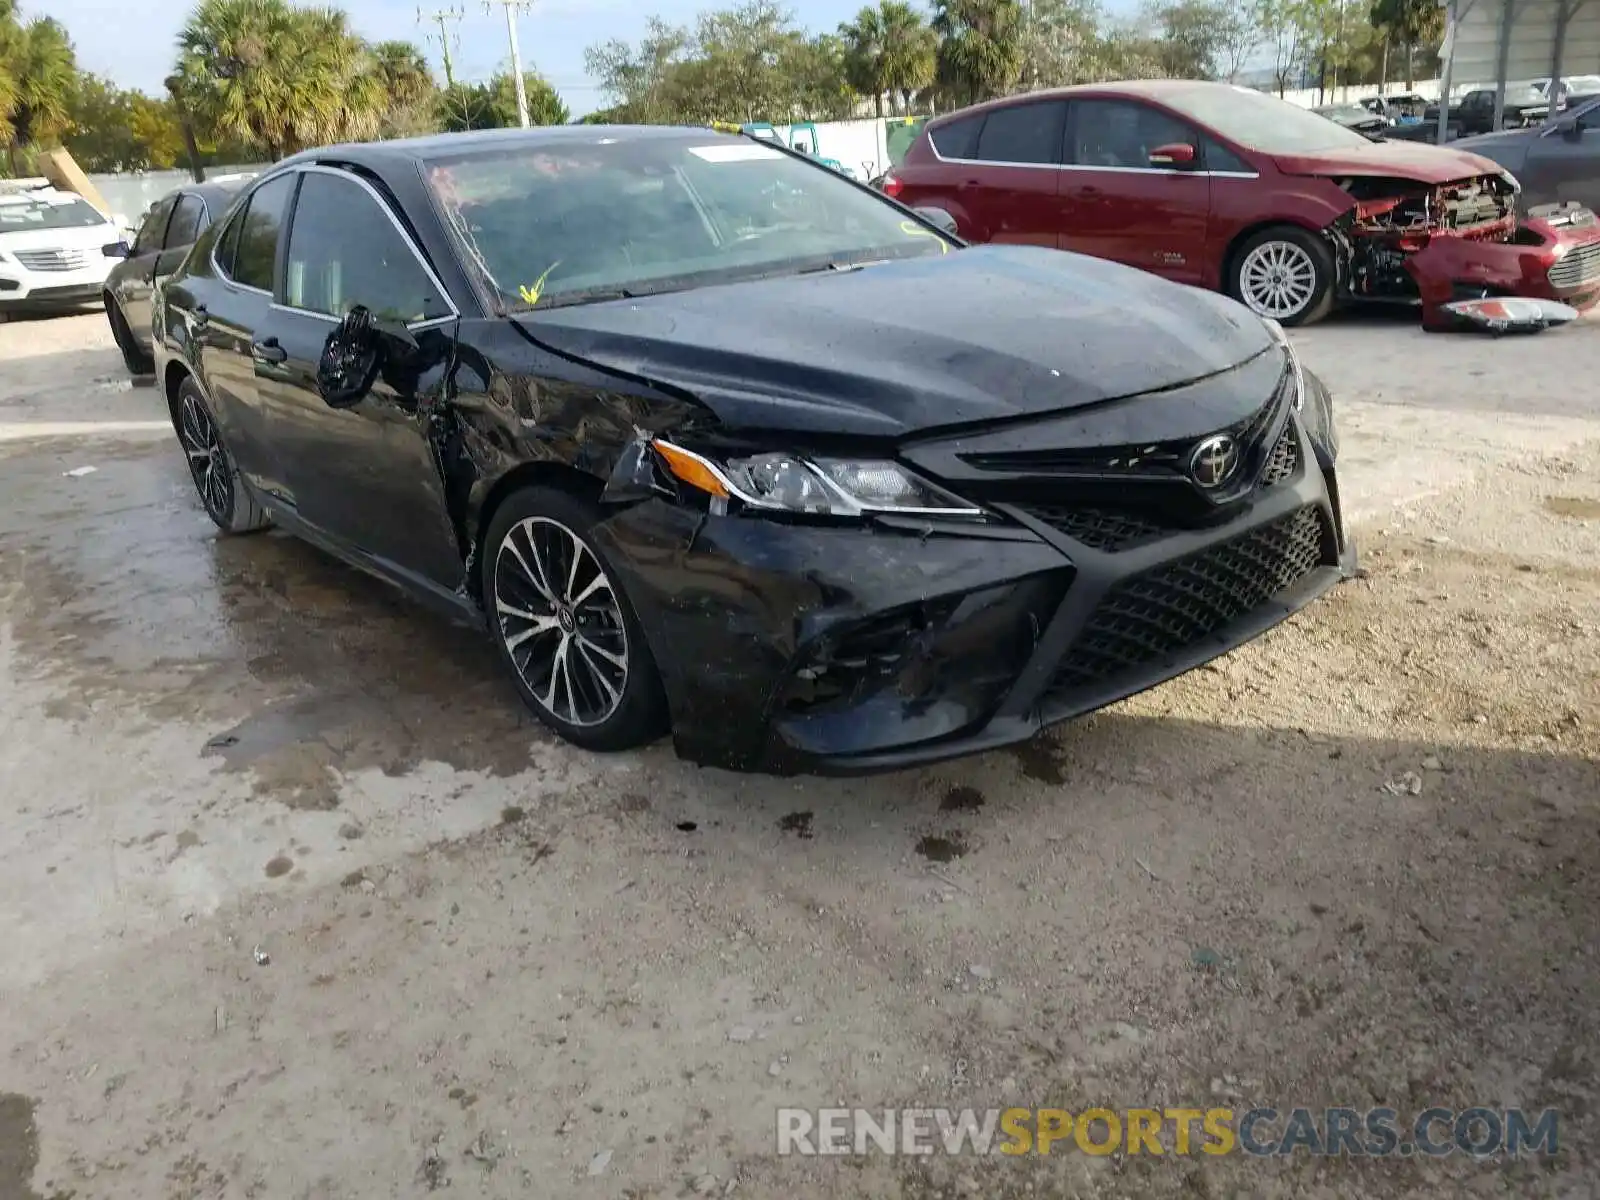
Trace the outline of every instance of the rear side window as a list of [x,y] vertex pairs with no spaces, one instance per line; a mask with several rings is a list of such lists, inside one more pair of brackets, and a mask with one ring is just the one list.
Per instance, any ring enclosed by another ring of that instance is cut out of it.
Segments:
[[239,232],[228,231],[228,239],[238,239],[231,260],[230,276],[238,284],[269,292],[273,289],[276,249],[288,199],[297,178],[291,174],[275,178],[257,188],[249,198],[246,206],[232,224]]
[[980,160],[997,163],[1059,164],[1066,104],[1058,101],[1019,104],[990,110],[978,139],[977,156]]
[[929,137],[939,156],[950,159],[972,159],[976,157],[979,134],[984,122],[982,114],[945,122],[929,128]]
[[199,222],[203,209],[203,202],[195,195],[182,195],[179,200],[168,225],[164,243],[165,249],[172,249],[192,244],[199,231]]

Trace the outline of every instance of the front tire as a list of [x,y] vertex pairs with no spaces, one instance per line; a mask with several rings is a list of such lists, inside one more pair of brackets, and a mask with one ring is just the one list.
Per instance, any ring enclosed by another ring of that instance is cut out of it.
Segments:
[[1247,240],[1232,257],[1227,283],[1229,293],[1261,317],[1273,319],[1285,326],[1305,326],[1325,318],[1333,307],[1336,272],[1331,250],[1320,237],[1303,229],[1285,225],[1262,230]]
[[496,511],[485,538],[481,558],[482,593],[490,629],[500,655],[526,705],[545,724],[569,742],[596,751],[621,751],[651,742],[667,731],[667,714],[660,678],[639,622],[614,570],[591,535],[603,515],[595,504],[554,488],[532,487],[512,494]]
[[271,525],[269,516],[239,477],[234,463],[223,442],[201,389],[192,376],[186,376],[179,384],[174,412],[174,422],[197,492],[208,515],[223,532],[237,534],[259,531]]
[[137,377],[152,374],[154,366],[152,357],[140,348],[120,307],[113,297],[107,294],[104,299],[104,306],[114,339],[129,372]]

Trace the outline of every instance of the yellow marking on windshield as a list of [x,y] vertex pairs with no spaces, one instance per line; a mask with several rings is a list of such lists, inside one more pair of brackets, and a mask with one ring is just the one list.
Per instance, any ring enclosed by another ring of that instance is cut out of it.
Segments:
[[559,259],[550,265],[539,277],[531,287],[527,285],[520,285],[518,290],[520,298],[531,307],[536,306],[542,294],[546,282],[550,274],[559,264]]
[[908,220],[900,222],[900,229],[907,234],[916,237],[932,238],[940,247],[941,253],[948,254],[950,247],[948,241],[938,233],[921,225],[914,221]]

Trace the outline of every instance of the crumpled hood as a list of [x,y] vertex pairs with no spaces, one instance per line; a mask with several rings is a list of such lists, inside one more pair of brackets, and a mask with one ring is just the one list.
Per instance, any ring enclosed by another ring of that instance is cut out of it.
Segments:
[[1331,151],[1294,155],[1277,155],[1272,158],[1278,168],[1286,174],[1323,177],[1352,176],[1391,176],[1434,185],[1499,173],[1501,168],[1490,160],[1451,147],[1401,141],[1385,141]]
[[1264,324],[1232,300],[1098,259],[1039,248],[983,246],[857,270],[717,286],[664,295],[523,314],[516,319],[531,337],[559,353],[693,395],[729,426],[896,438],[950,425],[1066,410],[1143,392],[1171,388],[1239,365],[1272,345]]

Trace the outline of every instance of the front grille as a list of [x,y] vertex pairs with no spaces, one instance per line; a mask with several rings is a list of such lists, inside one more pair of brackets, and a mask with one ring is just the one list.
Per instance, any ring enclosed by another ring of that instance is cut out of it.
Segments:
[[1553,287],[1561,289],[1577,289],[1600,283],[1600,240],[1572,247],[1548,270],[1548,280]]
[[1018,506],[1020,511],[1093,549],[1107,551],[1123,550],[1161,536],[1165,531],[1162,526],[1135,514],[1111,512],[1103,509],[1070,507],[1062,505],[1031,504]]
[[1292,422],[1285,426],[1264,467],[1260,481],[1260,487],[1270,487],[1293,478],[1298,472],[1300,461],[1300,445]]
[[1308,505],[1277,521],[1116,584],[1102,600],[1054,674],[1049,693],[1061,693],[1084,687],[1184,650],[1253,611],[1315,569],[1322,558],[1323,523],[1317,508]]
[[48,249],[50,250],[15,251],[14,256],[21,265],[30,270],[39,271],[65,271],[81,269],[89,264],[90,258],[88,251],[70,249]]

